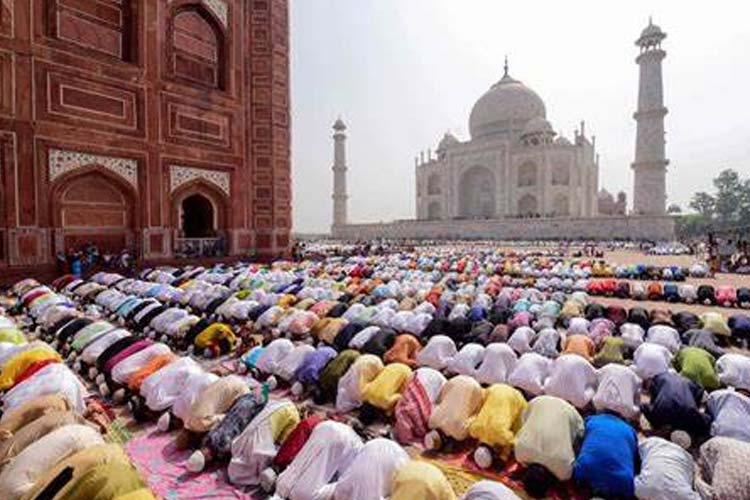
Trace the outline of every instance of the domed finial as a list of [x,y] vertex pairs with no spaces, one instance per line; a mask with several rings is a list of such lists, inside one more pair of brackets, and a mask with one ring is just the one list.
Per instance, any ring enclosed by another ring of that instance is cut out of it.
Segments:
[[341,118],[340,114],[333,126],[333,129],[337,131],[342,131],[346,130],[346,126]]
[[506,53],[504,61],[504,77],[507,77],[509,72],[508,61],[508,57]]
[[649,26],[652,26],[653,24],[652,20],[652,16],[650,14],[649,19]]

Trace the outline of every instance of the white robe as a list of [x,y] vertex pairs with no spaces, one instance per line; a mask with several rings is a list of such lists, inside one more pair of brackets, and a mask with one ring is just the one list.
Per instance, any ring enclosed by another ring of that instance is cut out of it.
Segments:
[[598,386],[593,399],[594,406],[598,411],[609,410],[614,412],[627,419],[634,420],[640,415],[640,395],[641,379],[629,367],[611,362],[598,370]]
[[585,408],[594,396],[597,385],[597,372],[593,365],[581,356],[574,354],[565,354],[555,360],[550,370],[550,376],[546,381],[544,387],[545,394],[558,397],[569,402],[579,409]]
[[54,363],[44,367],[33,375],[4,394],[2,398],[4,415],[9,414],[11,410],[32,399],[51,394],[56,394],[64,396],[68,399],[76,413],[82,413],[85,409],[85,398],[88,397],[88,392],[78,377],[64,363]]
[[536,337],[536,332],[532,327],[522,326],[514,330],[506,343],[516,352],[521,355],[531,351],[531,347]]
[[348,347],[357,350],[361,350],[366,343],[381,329],[379,326],[370,326],[363,329],[356,334],[349,342]]
[[326,485],[337,475],[341,476],[352,462],[363,446],[361,438],[347,425],[333,421],[325,421],[316,426],[308,440],[286,470],[279,475],[276,487],[276,497],[292,500],[312,500],[318,490]]
[[679,334],[676,329],[665,325],[657,325],[650,327],[647,333],[646,341],[649,342],[662,345],[668,349],[673,354],[677,353],[682,346],[682,343]]
[[172,413],[184,422],[189,417],[192,406],[198,396],[205,387],[219,380],[217,375],[203,371],[197,373],[193,373],[188,377],[184,377],[181,379],[184,383],[182,390],[177,398],[174,402],[171,409]]
[[81,360],[90,365],[94,364],[101,354],[111,345],[122,338],[130,336],[131,334],[128,330],[122,329],[116,329],[106,333],[87,346],[83,351],[81,355]]
[[255,486],[260,484],[260,475],[263,470],[270,466],[278,450],[278,445],[274,440],[271,425],[271,418],[274,413],[295,404],[287,400],[269,402],[263,409],[233,441],[231,447],[231,459],[227,471],[230,482],[238,485]]
[[518,360],[513,370],[508,377],[508,384],[534,395],[541,395],[544,391],[544,383],[548,376],[553,361],[546,357],[533,352],[529,352],[521,356]]
[[645,381],[669,370],[672,362],[672,355],[668,349],[662,345],[646,342],[637,347],[633,357],[634,361],[632,367],[637,374]]
[[482,480],[474,484],[461,498],[461,500],[521,500],[511,489],[501,483],[489,480]]
[[633,323],[626,323],[620,326],[620,334],[626,345],[634,349],[641,345],[644,341],[645,332],[640,325]]
[[170,348],[166,345],[161,343],[156,343],[135,353],[116,364],[111,371],[111,377],[114,382],[123,385],[128,384],[130,380],[138,371],[155,358],[172,352]]
[[141,384],[140,391],[141,396],[144,397],[147,407],[154,411],[160,412],[170,408],[183,392],[186,384],[192,375],[204,373],[204,370],[191,358],[187,357],[183,357],[146,377]]
[[476,372],[476,377],[479,382],[483,384],[489,385],[497,383],[505,383],[509,375],[515,367],[518,357],[513,349],[508,345],[504,343],[492,343],[486,347],[484,358],[481,365]]
[[[365,364],[361,362],[358,363],[359,360],[364,360],[367,355],[363,355],[356,360],[339,380],[337,386],[336,408],[337,412],[342,413],[348,412],[362,405],[362,395],[363,383],[362,378]],[[383,365],[379,358],[377,358],[379,370],[382,370]]]
[[449,337],[442,335],[437,335],[429,339],[427,344],[417,355],[416,360],[418,365],[432,368],[438,370],[442,370],[447,366],[451,359],[457,355],[457,349],[453,340]]
[[740,389],[750,390],[750,357],[741,354],[733,353],[728,353],[723,355],[717,360],[716,367],[719,379],[722,384]]
[[639,445],[639,452],[641,460],[641,471],[634,479],[636,497],[641,500],[700,500],[701,496],[693,490],[694,474],[695,466],[692,456],[678,445],[659,437],[650,437],[642,440]]
[[747,425],[750,420],[750,397],[746,396],[731,389],[720,389],[710,393],[706,406],[708,414],[712,416],[711,435],[716,436],[729,437],[750,443],[750,426]]
[[446,367],[447,371],[460,375],[465,375],[474,377],[475,373],[485,356],[485,347],[476,343],[469,343],[464,346],[448,363]]
[[390,439],[376,438],[366,443],[334,486],[334,500],[384,500],[390,497],[392,489],[392,479],[396,471],[409,460],[409,456],[400,445]]
[[278,338],[269,343],[265,350],[256,363],[256,368],[266,374],[274,374],[277,368],[282,359],[290,353],[294,349],[294,345],[291,340],[284,338]]
[[274,371],[274,374],[287,382],[291,382],[297,369],[302,363],[307,355],[315,351],[315,349],[312,345],[306,344],[299,344],[278,362]]

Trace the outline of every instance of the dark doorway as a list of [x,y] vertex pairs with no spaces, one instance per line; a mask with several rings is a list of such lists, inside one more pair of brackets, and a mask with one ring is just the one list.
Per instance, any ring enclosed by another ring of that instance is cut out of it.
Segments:
[[199,194],[193,194],[182,201],[182,227],[185,238],[201,238],[214,237],[216,234],[214,224],[214,211],[213,206],[209,199]]

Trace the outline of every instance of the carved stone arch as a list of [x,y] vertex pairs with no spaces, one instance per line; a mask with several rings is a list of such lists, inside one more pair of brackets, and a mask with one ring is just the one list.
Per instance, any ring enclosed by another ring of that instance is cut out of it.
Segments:
[[[196,84],[225,91],[229,90],[230,75],[229,52],[229,37],[226,17],[222,17],[217,9],[207,6],[207,3],[195,0],[174,0],[170,5],[167,27],[166,48],[167,72],[171,78],[185,81],[192,85]],[[215,2],[210,5],[218,5],[222,2]]]
[[211,203],[214,219],[213,224],[213,228],[217,236],[224,234],[231,225],[231,211],[228,196],[221,191],[217,186],[201,178],[197,178],[181,185],[172,192],[171,196],[170,219],[171,217],[170,225],[177,230],[178,236],[181,235],[183,227],[183,204],[190,196],[199,195],[205,198]]
[[442,217],[442,206],[440,202],[436,201],[433,201],[428,204],[427,216],[428,220],[440,220]]
[[459,182],[459,216],[469,218],[490,218],[494,216],[496,212],[495,196],[496,186],[495,175],[488,167],[477,165],[466,169],[461,175]]
[[536,197],[530,194],[524,194],[518,201],[518,215],[525,216],[534,215],[539,213],[538,201]]
[[517,183],[518,187],[529,187],[537,185],[538,182],[539,170],[536,164],[530,161],[526,161],[518,167]]
[[565,217],[570,215],[570,206],[569,197],[564,194],[558,194],[553,200],[553,215],[557,217]]
[[433,173],[428,176],[427,187],[427,195],[436,195],[441,194],[442,190],[441,183],[441,179],[440,175],[436,173]]
[[140,210],[135,189],[119,175],[100,165],[87,165],[67,172],[55,178],[50,187],[50,220],[55,233],[55,251],[76,250],[89,243],[94,243],[102,253],[116,253],[126,248],[137,248],[136,242],[140,223]]

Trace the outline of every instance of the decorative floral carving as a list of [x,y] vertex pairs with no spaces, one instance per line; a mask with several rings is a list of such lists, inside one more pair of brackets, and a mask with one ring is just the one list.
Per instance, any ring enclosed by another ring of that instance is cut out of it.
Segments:
[[170,192],[173,192],[182,185],[195,179],[202,179],[216,186],[224,193],[228,196],[230,195],[230,175],[228,172],[175,165],[170,166]]
[[64,174],[80,168],[92,165],[98,165],[114,173],[122,178],[136,190],[138,189],[138,163],[135,159],[98,155],[84,152],[55,149],[50,149],[48,158],[49,178],[51,182]]
[[225,1],[221,0],[203,0],[207,7],[211,9],[215,15],[219,18],[225,28],[228,26],[228,7]]
[[[229,8],[225,0],[202,0],[206,7],[210,9],[217,17],[221,21],[222,25],[226,28],[228,27],[228,15]],[[170,3],[175,0],[169,0]]]

